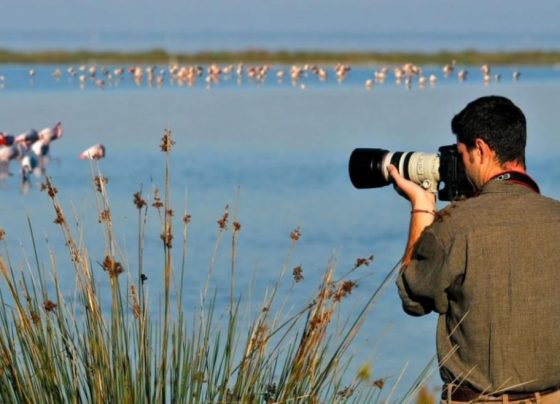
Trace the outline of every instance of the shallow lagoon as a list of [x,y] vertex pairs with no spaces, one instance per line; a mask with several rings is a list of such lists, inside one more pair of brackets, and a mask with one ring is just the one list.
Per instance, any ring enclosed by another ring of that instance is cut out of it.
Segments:
[[[6,86],[0,92],[0,129],[18,134],[31,127],[39,129],[61,120],[65,136],[53,144],[47,173],[53,180],[69,216],[72,208],[85,223],[85,235],[94,261],[102,258],[103,240],[95,212],[89,162],[77,160],[78,153],[93,143],[105,143],[108,155],[99,165],[108,182],[116,233],[130,263],[134,266],[137,220],[131,196],[141,188],[148,194],[157,186],[162,191],[165,161],[158,147],[164,128],[170,128],[176,143],[170,159],[173,198],[178,227],[185,204],[192,215],[186,288],[195,302],[208,267],[217,231],[217,222],[228,202],[236,211],[242,227],[239,238],[237,274],[237,291],[245,293],[254,275],[255,296],[272,286],[290,245],[289,232],[301,225],[302,236],[289,265],[302,265],[305,279],[301,286],[300,305],[310,296],[331,256],[337,257],[339,274],[347,271],[358,257],[376,255],[372,265],[362,270],[373,275],[362,282],[347,301],[348,311],[357,309],[398,260],[405,243],[408,219],[408,205],[390,189],[355,190],[347,177],[347,159],[354,147],[380,147],[392,150],[436,151],[440,145],[453,143],[449,121],[468,101],[486,94],[500,94],[511,98],[527,113],[529,137],[527,158],[529,170],[545,194],[560,199],[558,154],[560,147],[557,102],[560,92],[560,72],[552,68],[521,68],[521,81],[513,82],[510,68],[502,68],[503,81],[483,85],[476,67],[467,82],[440,78],[434,87],[408,89],[389,80],[367,92],[362,84],[373,68],[354,68],[342,84],[332,78],[326,84],[310,78],[305,87],[278,82],[272,77],[264,84],[230,81],[208,88],[201,82],[192,88],[173,86],[153,87],[137,86],[125,78],[119,86],[106,86],[104,90],[89,84],[82,91],[77,82],[63,76],[58,83],[50,75],[55,67],[41,66],[31,84],[25,67],[9,66],[0,68]],[[412,319],[403,313],[394,287],[389,288],[368,318],[352,350],[358,355],[357,364],[372,362],[374,378],[389,376],[393,382],[406,362],[408,366],[402,385],[407,387],[434,354],[435,315]],[[40,245],[42,264],[48,266],[45,237],[53,250],[66,255],[47,195],[38,191],[41,180],[35,179],[27,196],[21,193],[16,174],[1,184],[0,227],[6,231],[12,260],[22,267],[21,245],[31,257],[26,215],[30,218]],[[226,305],[229,282],[229,241],[224,241],[213,278],[221,303]],[[162,285],[158,272],[162,257],[156,254],[146,257],[146,271],[153,296]],[[147,239],[147,248],[159,246],[159,223],[151,211],[151,234]],[[58,272],[70,294],[74,287],[71,271],[63,259]]]

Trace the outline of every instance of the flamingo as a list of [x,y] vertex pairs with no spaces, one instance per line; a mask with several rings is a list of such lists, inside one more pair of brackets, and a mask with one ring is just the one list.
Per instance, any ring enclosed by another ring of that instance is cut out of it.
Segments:
[[17,159],[22,157],[25,153],[25,146],[15,143],[9,146],[0,146],[0,178],[5,178],[10,175],[9,170],[9,165],[11,160]]
[[30,148],[31,152],[38,158],[42,158],[46,156],[49,152],[50,148],[49,142],[47,140],[39,139],[32,144]]
[[8,162],[14,159],[21,157],[24,153],[24,149],[25,148],[20,145],[16,144],[13,144],[9,146],[4,146],[0,147],[0,162]]
[[22,144],[28,147],[33,143],[39,139],[38,133],[35,129],[31,129],[26,132],[22,133],[19,135],[15,137],[15,143],[20,144]]
[[0,146],[10,146],[14,143],[15,139],[14,136],[3,132],[0,132]]
[[80,159],[98,160],[99,159],[104,158],[106,154],[105,147],[103,144],[96,144],[92,146],[83,151],[79,156]]
[[45,128],[38,132],[38,138],[48,143],[55,140],[61,138],[63,133],[61,123],[59,120],[52,128],[49,127]]
[[34,156],[30,154],[27,154],[22,158],[21,163],[21,170],[22,180],[23,182],[28,181],[31,174],[35,169],[37,166],[37,160]]

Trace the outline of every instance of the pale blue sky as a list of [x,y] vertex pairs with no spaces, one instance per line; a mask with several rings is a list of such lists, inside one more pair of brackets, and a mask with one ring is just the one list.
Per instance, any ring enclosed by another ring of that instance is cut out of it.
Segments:
[[[457,36],[479,34],[478,39],[469,41],[469,46],[485,47],[485,40],[492,41],[491,35],[501,35],[503,43],[511,35],[510,46],[530,48],[560,48],[560,43],[554,45],[560,37],[560,2],[556,0],[472,0],[468,1],[450,0],[212,0],[139,0],[131,1],[105,0],[87,1],[55,0],[9,0],[3,2],[0,18],[0,46],[9,47],[10,43],[18,44],[28,33],[40,33],[36,43],[46,44],[49,32],[68,36],[68,41],[72,41],[72,35],[82,35],[84,46],[103,46],[103,33],[109,32],[140,36],[152,33],[164,36],[161,42],[165,45],[165,36],[189,33],[199,35],[238,33],[251,34],[251,39],[238,38],[238,46],[258,46],[258,33],[279,33],[293,35],[291,39],[284,38],[285,47],[298,47],[298,34],[351,34],[355,36],[380,34],[423,33]],[[214,45],[219,46],[220,38],[215,38]],[[32,35],[28,40],[35,40]]]

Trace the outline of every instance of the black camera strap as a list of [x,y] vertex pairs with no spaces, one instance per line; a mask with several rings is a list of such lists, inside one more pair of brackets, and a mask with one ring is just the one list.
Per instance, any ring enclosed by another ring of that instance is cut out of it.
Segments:
[[540,190],[536,182],[528,175],[524,173],[515,171],[507,171],[499,174],[491,178],[490,180],[511,182],[520,184],[529,188],[535,192],[540,194]]

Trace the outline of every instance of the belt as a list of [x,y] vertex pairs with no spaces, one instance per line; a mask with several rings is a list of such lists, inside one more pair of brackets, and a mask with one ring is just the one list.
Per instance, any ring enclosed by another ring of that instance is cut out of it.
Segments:
[[442,392],[442,400],[449,400],[463,402],[468,402],[478,400],[484,400],[489,401],[496,400],[502,401],[503,396],[507,395],[508,399],[512,401],[534,399],[536,394],[543,395],[549,394],[558,390],[559,388],[555,387],[536,392],[502,392],[498,395],[485,394],[467,386],[453,386],[451,389],[451,393],[449,397],[448,385],[444,385]]

